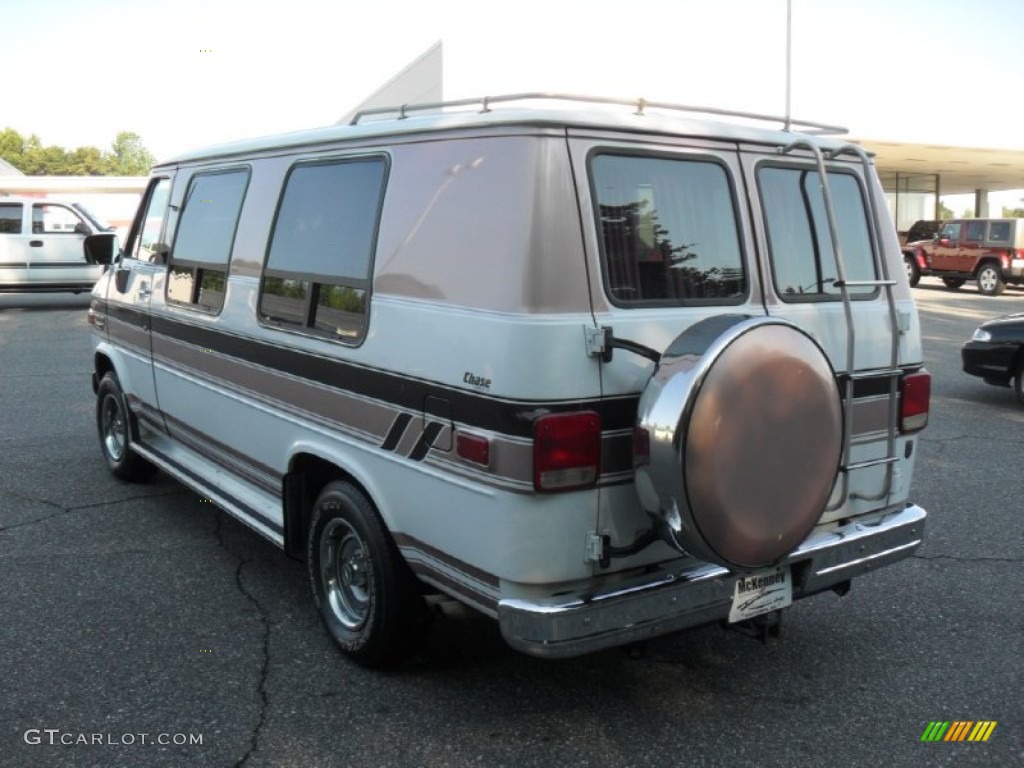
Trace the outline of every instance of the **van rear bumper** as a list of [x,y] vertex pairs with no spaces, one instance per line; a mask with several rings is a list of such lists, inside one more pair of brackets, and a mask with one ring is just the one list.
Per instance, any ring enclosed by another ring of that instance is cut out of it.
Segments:
[[[512,598],[499,601],[498,617],[503,637],[515,649],[539,657],[570,657],[728,618],[737,574],[719,566],[705,564],[676,571],[644,576],[583,595],[562,596],[543,602]],[[926,511],[915,505],[909,505],[867,524],[856,521],[826,532],[815,532],[783,562],[791,567],[794,600],[815,594],[879,567],[910,557],[922,542]]]

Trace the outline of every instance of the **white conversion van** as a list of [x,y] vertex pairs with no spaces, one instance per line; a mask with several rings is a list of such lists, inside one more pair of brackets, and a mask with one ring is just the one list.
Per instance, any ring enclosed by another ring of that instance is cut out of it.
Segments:
[[83,240],[88,235],[113,230],[82,205],[29,197],[0,197],[0,292],[65,292],[82,293],[90,290],[104,270],[104,266],[87,262],[83,252]]
[[535,94],[365,112],[351,124],[246,141],[191,153],[156,166],[123,250],[110,235],[92,236],[84,246],[94,260],[115,263],[94,288],[91,310],[99,438],[106,462],[117,477],[139,481],[159,467],[307,564],[315,603],[331,636],[354,659],[372,667],[394,662],[414,651],[436,606],[457,601],[496,619],[509,645],[536,656],[569,656],[715,621],[769,634],[792,601],[831,589],[843,595],[854,577],[907,557],[921,544],[926,513],[908,500],[917,439],[928,418],[930,377],[922,365],[921,334],[895,234],[870,157],[838,139],[767,126],[761,116],[733,114],[733,123],[697,119],[689,107]]

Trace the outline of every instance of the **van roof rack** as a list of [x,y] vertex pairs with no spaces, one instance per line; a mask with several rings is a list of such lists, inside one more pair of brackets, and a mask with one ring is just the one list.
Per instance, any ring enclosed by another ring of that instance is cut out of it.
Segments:
[[489,113],[493,104],[526,101],[544,100],[572,102],[587,104],[631,106],[635,108],[634,114],[643,116],[648,108],[698,114],[740,118],[773,123],[781,123],[784,130],[815,134],[846,134],[849,130],[843,127],[785,117],[711,107],[693,106],[641,99],[625,99],[542,92],[522,93],[469,98],[445,101],[405,104],[365,109],[355,113],[349,124],[356,125],[365,117],[395,113],[395,119],[406,119],[411,112],[434,111],[450,108],[477,107],[479,113]]

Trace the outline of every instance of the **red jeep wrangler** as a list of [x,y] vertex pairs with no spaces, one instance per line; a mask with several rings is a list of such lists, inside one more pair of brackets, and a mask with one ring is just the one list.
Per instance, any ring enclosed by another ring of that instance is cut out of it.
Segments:
[[1000,295],[1007,283],[1018,284],[1024,283],[1024,219],[968,219],[947,221],[933,240],[908,243],[903,252],[909,281],[914,286],[922,276],[939,276],[948,288],[957,290],[969,279],[976,280],[979,293],[986,295]]

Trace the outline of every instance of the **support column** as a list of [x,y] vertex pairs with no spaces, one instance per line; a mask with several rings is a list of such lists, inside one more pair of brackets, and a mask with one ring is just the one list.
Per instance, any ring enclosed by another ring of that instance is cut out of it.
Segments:
[[975,199],[974,214],[976,218],[988,218],[989,214],[988,191],[983,189],[975,189]]

